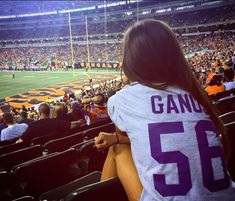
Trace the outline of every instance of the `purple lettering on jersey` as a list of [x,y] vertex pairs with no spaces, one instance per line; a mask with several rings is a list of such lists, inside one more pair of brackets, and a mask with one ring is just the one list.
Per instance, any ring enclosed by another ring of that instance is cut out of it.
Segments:
[[[178,172],[179,184],[166,184],[165,175],[157,173],[153,175],[154,185],[155,188],[163,197],[168,196],[186,195],[188,191],[192,188],[191,174],[190,169],[189,159],[186,155],[179,151],[173,151],[163,152],[162,149],[161,139],[161,135],[166,134],[174,134],[183,133],[184,131],[183,122],[164,122],[160,123],[154,123],[148,124],[149,135],[151,155],[158,163],[163,164],[167,166],[168,163],[177,163]],[[200,159],[201,165],[203,184],[209,191],[213,192],[223,190],[229,188],[230,184],[230,179],[227,173],[226,168],[223,152],[221,146],[209,146],[207,135],[206,131],[214,132],[216,137],[216,131],[211,121],[207,120],[201,120],[196,123],[195,130],[199,152]],[[220,158],[223,169],[224,178],[215,180],[214,177],[212,162],[211,158]],[[171,174],[169,172],[164,174]]]
[[158,163],[167,165],[167,163],[176,163],[178,168],[178,172],[179,184],[166,184],[165,175],[163,174],[153,174],[154,182],[154,186],[157,191],[163,196],[186,195],[189,190],[190,190],[192,186],[190,169],[188,157],[183,154],[179,151],[175,151],[163,152],[161,146],[161,141],[160,136],[164,134],[176,134],[184,132],[183,123],[181,122],[166,122],[162,123],[158,123],[148,124],[150,144],[151,150],[151,155]]
[[174,101],[173,96],[174,95],[167,95],[167,113],[171,113],[172,109],[173,111],[174,109],[175,113],[179,113],[179,111]]
[[184,94],[184,95],[179,94],[178,97],[179,103],[181,110],[182,113],[185,113],[185,109],[187,109],[187,111],[191,113],[192,111],[192,109],[189,101],[188,94]]
[[[216,131],[213,125],[210,121],[206,120],[200,120],[195,127],[196,134],[197,138],[200,157],[201,162],[201,166],[203,178],[203,183],[206,188],[210,191],[213,192],[221,190],[226,189],[229,187],[230,183],[230,179],[227,173],[226,168],[223,150],[220,146],[209,146],[207,135],[206,131],[211,131],[215,133],[216,133]],[[222,162],[224,177],[223,179],[215,180],[214,181],[213,169],[211,161],[212,158],[217,158],[220,157]]]
[[202,113],[202,108],[198,101],[195,100],[192,95],[189,95],[190,101],[191,99],[191,104],[193,108],[194,112],[201,113]]
[[162,97],[158,95],[155,95],[151,97],[151,101],[152,111],[154,114],[159,114],[163,113],[163,103],[158,103],[157,106],[158,104],[158,108],[156,108],[156,107],[155,101],[159,100],[157,101],[162,101]]

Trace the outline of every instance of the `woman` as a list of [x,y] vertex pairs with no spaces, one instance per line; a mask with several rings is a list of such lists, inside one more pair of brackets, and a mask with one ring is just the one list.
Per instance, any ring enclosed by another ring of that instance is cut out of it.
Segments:
[[[96,148],[101,149],[117,143],[117,145],[110,147],[103,171],[102,179],[112,176],[118,175],[127,193],[129,200],[151,201],[156,200],[172,200],[176,201],[191,200],[196,201],[235,200],[235,191],[231,187],[231,180],[226,171],[224,153],[217,132],[221,134],[226,144],[227,140],[223,125],[218,117],[207,96],[198,84],[191,71],[174,34],[168,26],[162,22],[155,20],[145,20],[136,23],[127,30],[124,40],[124,47],[123,70],[130,83],[120,91],[110,98],[108,102],[108,110],[110,117],[120,131],[113,135],[102,133],[96,139]],[[128,151],[128,146],[119,143],[128,143],[128,138],[120,133],[127,133],[131,147],[131,156]],[[225,147],[226,156],[229,157],[229,147]],[[133,157],[134,164],[131,162]]]

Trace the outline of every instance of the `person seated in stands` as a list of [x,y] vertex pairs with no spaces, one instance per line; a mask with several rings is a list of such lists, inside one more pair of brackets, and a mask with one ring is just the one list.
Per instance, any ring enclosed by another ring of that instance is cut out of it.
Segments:
[[8,127],[6,123],[3,122],[3,118],[1,114],[0,116],[0,135],[1,133],[1,132],[3,129]]
[[69,99],[69,95],[68,97],[67,93],[64,93],[63,98],[63,102],[65,102],[66,103]]
[[13,115],[10,113],[4,113],[3,116],[3,120],[8,126],[8,127],[2,130],[1,133],[1,141],[9,140],[17,138],[21,136],[23,136],[22,135],[28,127],[28,125],[24,123],[19,124],[14,122]]
[[83,100],[84,103],[88,103],[89,101],[89,105],[87,105],[86,110],[90,119],[91,123],[105,119],[109,118],[107,110],[107,106],[105,102],[105,98],[103,94],[99,94],[95,96],[94,97]]
[[[232,186],[231,178],[227,172],[225,159],[230,159],[232,153],[226,129],[217,114],[216,108],[212,104],[205,92],[197,82],[183,53],[175,35],[168,25],[158,20],[149,19],[137,22],[128,29],[124,37],[124,43],[123,70],[130,83],[108,100],[108,113],[118,130],[113,134],[101,132],[95,140],[95,145],[98,150],[110,148],[103,169],[101,180],[118,176],[127,194],[129,201],[158,201],[162,200],[183,201],[230,201],[235,200],[235,190]],[[220,133],[223,140],[224,146],[223,150],[219,135]]]
[[232,68],[228,68],[230,69],[226,69],[224,72],[224,83],[223,83],[226,89],[226,90],[230,90],[234,88],[235,88],[234,72]]
[[213,69],[207,69],[206,74],[207,74],[206,85],[209,84],[213,76],[216,75],[215,70],[215,68],[211,68]]
[[81,108],[79,105],[80,104],[76,101],[72,102],[71,105],[71,111],[72,112],[68,113],[68,108],[66,104],[64,103],[60,103],[55,106],[55,118],[71,122],[80,120],[83,121],[84,119],[84,117],[82,113]]
[[84,122],[85,120],[85,116],[86,114],[82,107],[83,107],[80,100],[75,101],[71,102],[71,105],[70,112],[68,112],[67,117],[69,120],[70,121],[75,121],[80,120]]
[[24,106],[26,105],[22,105],[21,112],[27,112],[28,111],[26,107]]
[[65,103],[58,103],[55,107],[54,105],[55,113],[55,118],[67,121],[70,121],[70,119],[68,119],[67,112],[68,114],[68,109]]
[[75,94],[73,93],[75,92],[70,92],[69,95],[69,99],[75,100],[76,98]]
[[19,140],[17,142],[25,141],[29,141],[36,137],[44,136],[49,135],[53,135],[62,136],[66,134],[66,132],[81,125],[81,122],[77,121],[78,122],[71,122],[59,119],[54,118],[50,120],[49,114],[50,116],[50,107],[47,103],[42,103],[39,107],[39,120],[31,124],[23,134]]
[[24,111],[20,113],[20,117],[17,122],[20,123],[24,123],[28,125],[32,124],[32,123],[36,121],[32,118],[31,119],[29,118],[28,120],[28,116],[27,112]]
[[222,76],[220,75],[214,75],[211,80],[207,87],[206,86],[205,90],[208,95],[218,94],[217,93],[225,91],[225,87],[222,83]]

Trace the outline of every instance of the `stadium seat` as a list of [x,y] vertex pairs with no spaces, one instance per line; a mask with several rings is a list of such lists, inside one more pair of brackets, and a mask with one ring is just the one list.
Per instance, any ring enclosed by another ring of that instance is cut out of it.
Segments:
[[235,96],[229,97],[231,96],[223,98],[219,100],[217,100],[219,101],[215,103],[216,108],[218,109],[221,114],[222,114],[235,110]]
[[3,170],[10,171],[12,167],[23,162],[36,158],[40,156],[42,156],[42,147],[39,145],[34,145],[36,146],[29,147],[11,152],[4,154],[0,155],[0,170]]
[[51,135],[47,135],[45,136],[41,136],[33,138],[30,143],[32,145],[38,144],[42,145],[51,140],[57,138],[61,137],[62,136]]
[[60,138],[52,140],[48,142],[44,145],[45,151],[45,152],[50,153],[61,151],[63,151],[74,145],[78,144],[84,140],[84,137],[87,137],[87,139],[91,139],[98,135],[100,131],[109,132],[114,132],[115,128],[114,124],[112,122],[107,124],[92,128],[86,131],[83,131],[75,134]]
[[83,132],[79,132],[81,133],[78,133],[64,137],[52,140],[46,143],[45,142],[44,148],[46,153],[51,153],[56,152],[63,151],[76,144],[82,142],[82,141],[84,137]]
[[[11,173],[17,181],[18,186],[22,187],[22,194],[17,196],[29,195],[37,198],[43,193],[57,187],[72,181],[80,176],[80,171],[78,167],[74,163],[77,155],[75,149],[70,149],[60,153],[54,153],[20,164],[19,164],[12,168]],[[16,194],[14,191],[12,194]]]
[[7,145],[14,144],[15,143],[17,139],[14,139],[10,140],[0,141],[0,148]]
[[93,128],[106,124],[111,122],[111,121],[108,117],[108,119],[101,120],[96,122],[91,123],[89,126],[85,124],[81,125],[80,127],[70,130],[72,131],[67,132],[67,135],[69,135],[83,131]]
[[80,168],[82,172],[82,175],[85,175],[92,172],[97,171],[102,171],[103,165],[107,155],[107,149],[104,153],[98,152],[96,148],[94,148],[94,139],[92,139],[85,142],[81,143],[72,147],[74,149],[78,152],[78,159],[77,164]]
[[109,133],[115,132],[115,126],[112,122],[110,123],[106,123],[108,124],[101,125],[97,127],[89,129],[86,131],[85,131],[84,135],[89,139],[91,139],[97,136],[99,136],[97,135],[101,132],[111,132]]
[[231,95],[232,93],[233,95],[233,90],[228,90],[226,91],[220,92],[216,94],[210,95],[210,98],[215,101],[220,100],[218,99],[224,98]]
[[109,119],[105,119],[98,121],[94,122],[90,124],[88,129],[96,127],[103,125],[104,125],[111,122],[111,119],[107,118]]
[[34,197],[30,196],[22,196],[24,197],[17,198],[11,201],[35,201]]
[[0,174],[0,200],[10,201],[11,200],[10,187],[11,182],[11,178],[10,174],[6,171],[1,171]]
[[16,143],[18,144],[14,143],[12,145],[12,143],[8,145],[1,147],[0,148],[0,155],[11,152],[25,148],[29,146],[29,143],[25,142],[20,142],[22,143]]
[[71,192],[77,189],[90,184],[100,181],[101,176],[101,172],[97,171],[91,173],[73,181],[69,183],[54,189],[45,193],[44,193],[41,195],[39,200],[42,201],[49,201],[53,200],[56,201],[65,200],[65,197]]
[[100,181],[83,187],[76,190],[68,194],[65,200],[68,201],[94,201],[95,197],[95,200],[110,201],[128,201],[128,199],[122,185],[117,177],[115,177],[104,181]]
[[235,111],[231,111],[231,112],[226,113],[219,116],[223,122],[225,124],[235,121]]

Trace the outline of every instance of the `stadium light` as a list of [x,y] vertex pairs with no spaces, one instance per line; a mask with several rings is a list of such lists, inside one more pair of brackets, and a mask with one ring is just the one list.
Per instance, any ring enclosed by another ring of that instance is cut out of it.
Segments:
[[90,10],[94,10],[97,8],[94,6],[89,6],[91,7],[86,7],[74,9],[64,10],[59,10],[58,13],[66,13],[75,12],[86,11]]
[[7,19],[12,18],[16,18],[16,15],[9,15],[7,16],[0,16],[0,19]]
[[53,14],[57,14],[57,11],[52,11],[48,12],[37,13],[25,14],[20,14],[16,16],[18,17],[27,17],[38,16],[49,15]]

